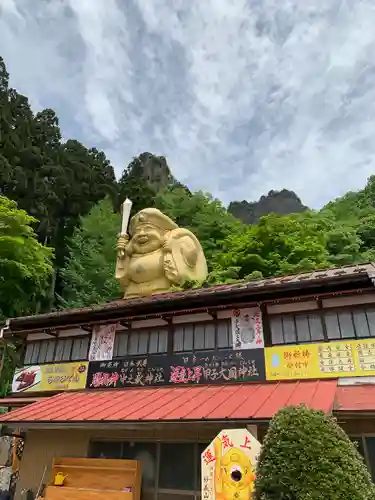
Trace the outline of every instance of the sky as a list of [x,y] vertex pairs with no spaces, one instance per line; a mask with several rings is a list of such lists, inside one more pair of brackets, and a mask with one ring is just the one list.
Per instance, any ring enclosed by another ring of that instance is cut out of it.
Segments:
[[306,205],[317,208],[348,191],[363,188],[368,176],[375,173],[375,0],[27,0],[0,0],[0,55],[5,59],[13,87],[29,97],[33,109],[53,108],[59,117],[63,137],[79,139],[87,146],[104,150],[119,175],[133,157],[145,151],[165,156],[174,176],[193,190],[209,191],[225,203],[235,200],[254,201],[270,190],[290,189],[295,191]]

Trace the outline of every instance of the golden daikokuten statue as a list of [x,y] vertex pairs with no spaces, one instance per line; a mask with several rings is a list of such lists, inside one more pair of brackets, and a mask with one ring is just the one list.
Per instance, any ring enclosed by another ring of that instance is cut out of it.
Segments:
[[121,287],[124,291],[124,298],[133,298],[166,292],[174,285],[180,285],[187,281],[204,281],[207,276],[207,263],[201,245],[193,233],[186,229],[179,228],[174,221],[157,209],[153,208],[147,208],[139,212],[131,219],[128,232],[130,236],[122,234],[118,237],[117,252],[116,278],[120,280]]

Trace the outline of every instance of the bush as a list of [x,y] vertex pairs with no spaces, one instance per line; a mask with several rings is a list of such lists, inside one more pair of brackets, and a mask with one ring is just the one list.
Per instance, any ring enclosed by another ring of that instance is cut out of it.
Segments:
[[339,427],[334,418],[328,416],[321,412],[310,410],[303,406],[282,409],[272,420],[259,457],[256,484],[256,500],[375,500],[375,488],[363,459],[344,431]]

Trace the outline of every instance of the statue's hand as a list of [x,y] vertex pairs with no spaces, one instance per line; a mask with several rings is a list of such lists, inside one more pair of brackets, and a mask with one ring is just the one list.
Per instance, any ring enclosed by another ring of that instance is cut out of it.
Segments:
[[119,258],[122,259],[125,257],[126,253],[126,249],[129,243],[129,236],[127,235],[119,235],[117,242],[116,248],[117,252]]
[[172,247],[171,240],[167,238],[167,239],[164,240],[162,245],[162,249],[165,254],[167,253],[171,253],[172,251]]
[[167,278],[171,283],[177,284],[179,281],[179,275],[176,267],[174,262],[172,254],[167,252],[165,255],[164,260],[164,271]]

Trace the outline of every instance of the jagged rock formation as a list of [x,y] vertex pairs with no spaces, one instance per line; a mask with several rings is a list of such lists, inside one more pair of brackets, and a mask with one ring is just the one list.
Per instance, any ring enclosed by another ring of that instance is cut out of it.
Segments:
[[[130,193],[132,193],[135,204],[133,208],[136,211],[147,206],[152,206],[155,195],[168,186],[174,186],[183,188],[189,192],[188,188],[180,183],[172,174],[165,157],[163,156],[157,156],[149,152],[145,152],[135,157],[124,172],[118,184],[120,194],[119,199],[122,200]],[[306,211],[307,207],[303,205],[299,197],[292,191],[285,189],[279,191],[271,190],[268,194],[261,197],[258,202],[236,201],[229,203],[228,211],[234,216],[247,224],[253,224],[258,222],[261,217],[270,213],[275,213],[281,215],[285,215]]]
[[308,207],[304,206],[298,196],[292,191],[285,189],[278,191],[271,190],[267,196],[261,196],[258,202],[236,201],[230,203],[227,210],[234,216],[247,224],[254,224],[258,222],[261,217],[270,213],[275,213],[281,215],[285,215],[302,212],[308,209]]
[[156,156],[147,152],[143,152],[145,153],[140,154],[138,158],[140,165],[142,169],[142,174],[144,178],[152,189],[157,192],[165,187],[170,184],[174,184],[176,181],[171,172],[166,160],[165,156]]

